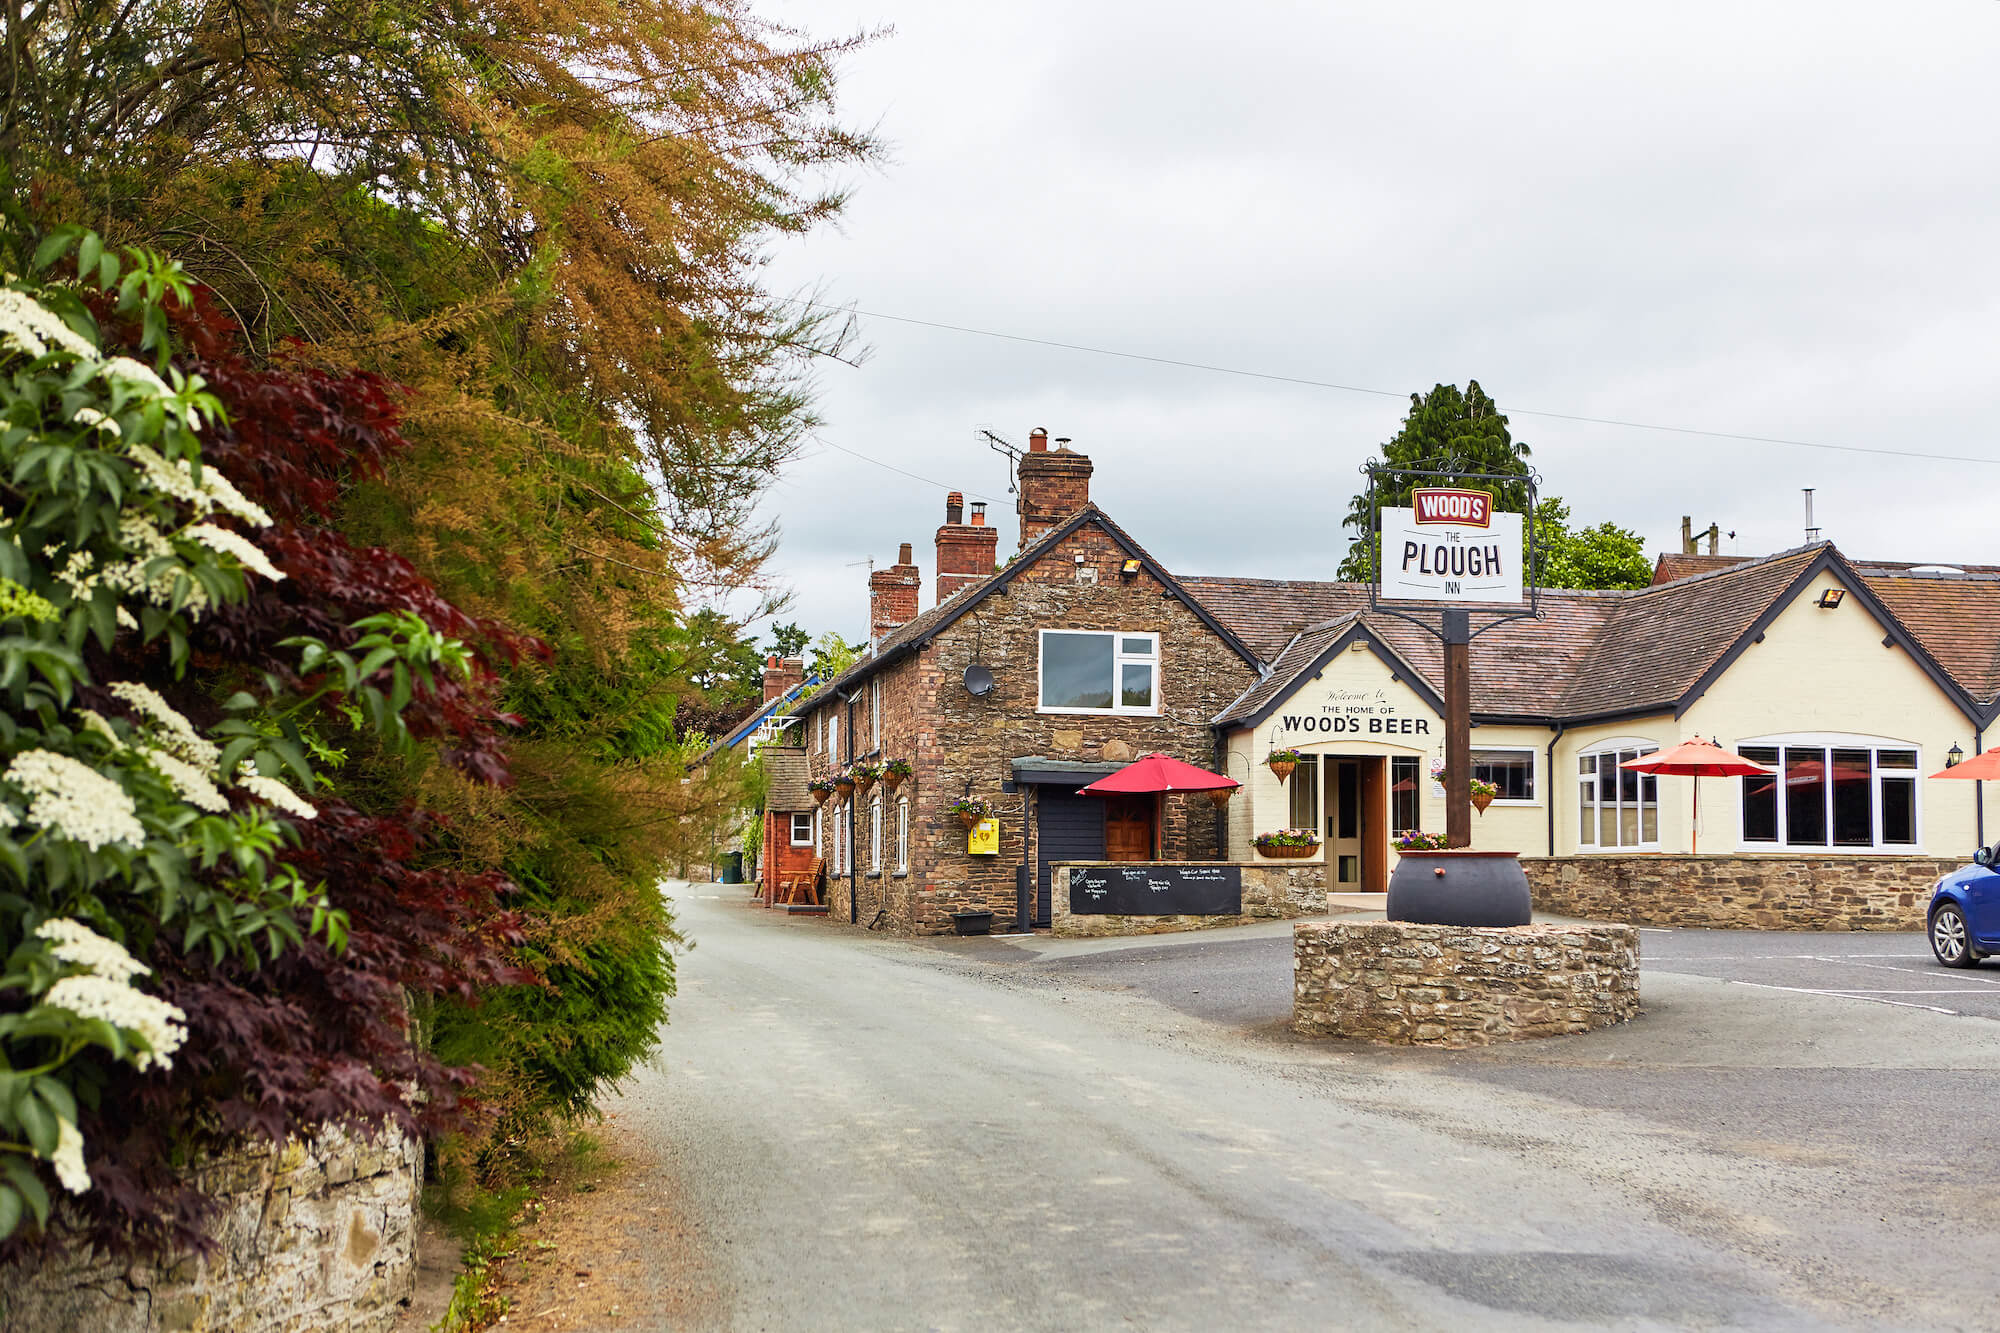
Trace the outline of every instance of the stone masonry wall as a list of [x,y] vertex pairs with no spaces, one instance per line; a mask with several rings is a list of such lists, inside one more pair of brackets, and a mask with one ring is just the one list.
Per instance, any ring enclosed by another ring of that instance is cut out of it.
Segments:
[[1156,915],[1072,914],[1069,910],[1068,880],[1071,870],[1116,863],[1059,864],[1052,871],[1051,931],[1057,937],[1099,937],[1174,932],[1243,924],[1257,920],[1294,918],[1328,911],[1326,868],[1323,864],[1301,865],[1242,864],[1242,915]]
[[1932,884],[1961,862],[1917,857],[1756,855],[1752,856],[1647,855],[1522,858],[1535,908],[1543,913],[1640,925],[1759,930],[1923,930]]
[[[909,934],[949,934],[954,911],[993,911],[996,932],[1016,928],[1016,869],[1033,858],[1025,828],[1032,787],[1009,792],[1013,758],[1039,756],[1116,764],[1156,750],[1208,769],[1217,764],[1208,720],[1246,688],[1255,672],[1152,576],[1119,577],[1126,552],[1101,527],[1088,523],[939,635],[930,646],[882,671],[882,745],[873,755],[868,684],[860,685],[850,729],[845,702],[832,702],[843,713],[842,755],[831,757],[808,740],[812,777],[826,776],[847,759],[850,737],[855,758],[909,759],[914,773],[898,794],[911,800],[911,864],[907,876],[892,870],[894,796],[885,795],[885,868],[878,876],[868,867],[867,798],[856,795],[856,873],[829,884],[829,918]],[[1039,629],[1156,632],[1160,634],[1162,715],[1041,714],[1038,710]],[[1203,794],[1167,799],[1163,839],[1166,859],[1213,860],[1222,856],[1222,815]],[[968,793],[993,805],[1002,827],[999,855],[974,857],[966,853],[966,831],[946,807]],[[996,688],[982,698],[963,689],[963,670],[976,661],[993,670]],[[844,817],[838,796],[825,807],[824,822]]]
[[0,1333],[52,1333],[57,1330],[121,1333],[228,1330],[232,1333],[358,1333],[389,1328],[415,1288],[415,1217],[421,1173],[421,1145],[396,1133],[371,1143],[331,1130],[310,1144],[294,1140],[281,1149],[243,1149],[199,1168],[200,1183],[221,1205],[211,1224],[218,1249],[206,1258],[189,1256],[164,1268],[88,1257],[51,1262],[29,1271],[0,1272]]
[[1632,925],[1536,925],[1502,928],[1451,927],[1392,922],[1300,922],[1294,925],[1295,1002],[1293,1027],[1299,1034],[1398,1044],[1463,1048],[1501,1041],[1578,1033],[1628,1020],[1639,1012],[1639,935]]

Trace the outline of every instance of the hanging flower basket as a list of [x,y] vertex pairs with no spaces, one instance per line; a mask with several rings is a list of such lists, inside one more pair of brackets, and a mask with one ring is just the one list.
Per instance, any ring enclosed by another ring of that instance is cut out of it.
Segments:
[[831,779],[814,779],[808,783],[808,789],[814,800],[816,805],[823,806],[832,796],[834,789],[834,784]]
[[1475,778],[1470,784],[1470,802],[1480,814],[1497,798],[1498,788],[1496,784]]
[[1237,788],[1225,788],[1211,791],[1208,794],[1213,806],[1219,809],[1225,807],[1236,792]]
[[841,774],[832,779],[833,787],[844,796],[849,795],[854,791],[856,784],[854,777],[849,774]]
[[953,803],[949,808],[949,812],[957,815],[964,827],[969,830],[990,815],[990,807],[982,800],[974,798],[963,798]]
[[896,759],[883,766],[882,779],[886,787],[892,792],[896,791],[904,781],[912,775],[912,769],[908,760]]
[[1301,760],[1299,752],[1289,749],[1279,749],[1271,752],[1267,758],[1267,764],[1281,783],[1286,782],[1295,770]]
[[857,763],[850,766],[849,773],[853,780],[856,790],[864,795],[872,788],[882,772],[878,766],[867,763]]

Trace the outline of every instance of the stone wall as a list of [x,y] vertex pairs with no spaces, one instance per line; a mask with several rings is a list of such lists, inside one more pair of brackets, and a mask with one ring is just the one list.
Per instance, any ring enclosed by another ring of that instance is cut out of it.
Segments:
[[1338,1037],[1381,1043],[1465,1047],[1518,1039],[1578,1033],[1628,1020],[1639,1012],[1639,935],[1632,925],[1535,925],[1501,928],[1449,927],[1393,922],[1334,922],[1298,922],[1294,927],[1295,975],[1294,1030],[1304,1035]]
[[[1327,912],[1327,867],[1322,864],[1241,864],[1243,913],[1234,916],[1073,914],[1069,911],[1068,879],[1072,869],[1086,869],[1086,865],[1059,864],[1052,871],[1051,934],[1061,937],[1101,937],[1171,932],[1244,924],[1257,920],[1288,919]],[[1214,862],[1186,863],[1210,866]]]
[[1521,857],[1537,912],[1642,925],[1757,930],[1923,930],[1932,886],[1940,876],[1960,866],[1960,861],[1913,857],[1858,855],[1823,856],[1769,855],[1708,856],[1645,854],[1545,858]]
[[421,1144],[393,1133],[376,1142],[354,1140],[334,1129],[309,1145],[295,1140],[282,1149],[242,1150],[200,1168],[201,1186],[221,1201],[210,1225],[218,1247],[206,1258],[190,1256],[163,1267],[81,1257],[0,1274],[0,1333],[218,1331],[234,1333],[358,1333],[389,1328],[415,1288],[415,1215],[421,1174]]

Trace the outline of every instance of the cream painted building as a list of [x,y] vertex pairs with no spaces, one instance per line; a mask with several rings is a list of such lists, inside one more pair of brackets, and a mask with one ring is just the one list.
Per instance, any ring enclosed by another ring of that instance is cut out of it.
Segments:
[[[1474,822],[1474,846],[1539,855],[1655,852],[1966,856],[1986,837],[1982,784],[1927,780],[1951,758],[1982,750],[2000,698],[2000,573],[1851,563],[1826,543],[1756,560],[1663,558],[1655,586],[1630,593],[1545,592],[1542,618],[1507,623],[1473,640],[1474,774],[1497,784],[1501,794]],[[1407,622],[1368,614],[1364,586],[1236,579],[1187,579],[1186,586],[1271,659],[1265,675],[1214,720],[1227,772],[1246,784],[1229,809],[1228,858],[1256,861],[1255,835],[1284,828],[1316,829],[1335,884],[1381,889],[1394,865],[1393,836],[1402,829],[1443,830],[1444,790],[1431,776],[1442,760],[1441,653],[1435,640]],[[1773,777],[1700,780],[1700,827],[1695,827],[1694,778],[1641,776],[1617,765],[1700,735],[1778,770]],[[1298,749],[1307,760],[1282,784],[1264,762],[1279,747]]]

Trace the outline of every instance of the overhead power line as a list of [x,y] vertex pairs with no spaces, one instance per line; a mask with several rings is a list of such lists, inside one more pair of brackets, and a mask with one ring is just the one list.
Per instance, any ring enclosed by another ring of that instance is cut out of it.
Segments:
[[[787,298],[813,308],[970,335],[1257,380],[1406,400],[1409,393],[1131,352],[948,323],[793,298]],[[1506,414],[1740,442],[1782,445],[1830,451],[1960,463],[2000,465],[2000,458],[1950,454],[1757,435],[1509,406]]]
[[967,498],[991,504],[990,497],[968,490],[962,486],[955,486],[918,475],[823,438],[819,442],[838,451],[911,479],[947,490],[964,494]]

